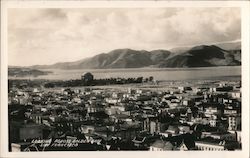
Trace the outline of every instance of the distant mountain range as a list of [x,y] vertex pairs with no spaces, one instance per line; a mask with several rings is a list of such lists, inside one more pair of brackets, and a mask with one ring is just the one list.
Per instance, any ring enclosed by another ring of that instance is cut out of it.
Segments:
[[214,45],[201,45],[193,47],[182,47],[169,50],[157,50],[149,51],[143,50],[121,49],[117,49],[112,51],[108,53],[103,53],[90,58],[80,60],[73,62],[62,62],[51,65],[35,65],[28,68],[35,69],[102,69],[125,68],[141,68],[145,67],[166,68],[194,67],[200,67],[223,66],[234,66],[241,65],[241,42],[233,42],[229,43],[222,43]]

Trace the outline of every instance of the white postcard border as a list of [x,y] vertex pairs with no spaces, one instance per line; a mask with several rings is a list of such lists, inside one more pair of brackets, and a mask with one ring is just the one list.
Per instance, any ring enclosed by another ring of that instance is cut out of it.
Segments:
[[[116,157],[156,157],[154,158],[163,157],[183,156],[186,157],[223,157],[227,158],[232,157],[249,157],[249,46],[250,42],[249,37],[249,32],[250,28],[249,21],[250,10],[249,5],[249,1],[2,1],[1,8],[1,81],[1,116],[0,114],[1,120],[1,138],[0,157],[16,157],[20,158],[23,157],[27,158],[40,157],[73,157],[101,157],[105,158]],[[183,151],[150,152],[142,151],[107,151],[109,152],[97,151],[93,152],[89,151],[78,151],[70,152],[66,151],[54,152],[23,152],[19,153],[13,152],[8,152],[8,106],[7,82],[8,78],[7,73],[8,58],[7,27],[7,9],[10,8],[90,8],[114,7],[125,8],[127,7],[132,8],[149,7],[153,8],[162,7],[241,7],[242,21],[241,25],[242,39],[242,139],[242,151],[215,151],[211,152],[203,151]]]

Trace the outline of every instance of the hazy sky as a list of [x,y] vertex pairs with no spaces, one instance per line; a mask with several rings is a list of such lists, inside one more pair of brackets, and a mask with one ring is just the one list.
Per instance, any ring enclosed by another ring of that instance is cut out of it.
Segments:
[[97,9],[94,8],[90,9],[8,9],[8,49],[9,65],[20,65],[51,64],[64,61],[73,61],[92,56],[101,53],[108,52],[114,49],[123,48],[129,48],[141,50],[168,49],[179,46],[194,45],[237,40],[241,38],[241,17],[239,8],[143,8],[117,9],[113,8],[105,9]]

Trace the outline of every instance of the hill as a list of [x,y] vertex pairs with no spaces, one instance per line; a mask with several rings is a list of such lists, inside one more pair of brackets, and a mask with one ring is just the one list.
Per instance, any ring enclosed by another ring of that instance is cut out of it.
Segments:
[[23,77],[30,76],[34,76],[34,77],[42,75],[46,75],[53,72],[48,71],[43,71],[34,69],[26,68],[14,67],[10,66],[8,69],[8,76],[17,77]]
[[239,58],[235,58],[240,56],[240,51],[235,51],[237,52],[231,51],[227,51],[218,47],[214,45],[210,46],[203,45],[194,47],[183,53],[178,54],[172,57],[167,59],[164,63],[160,63],[158,67],[200,67],[221,66],[232,66],[241,65],[241,62]]
[[[235,45],[228,50],[223,49],[215,45],[202,45],[189,48],[181,49],[181,51],[173,53],[167,50],[157,50],[149,51],[143,50],[121,49],[117,49],[112,51],[108,53],[103,53],[90,58],[80,60],[73,62],[64,62],[58,63],[51,65],[38,65],[32,66],[29,68],[38,69],[102,69],[125,68],[132,68],[155,67],[165,68],[169,67],[173,68],[184,67],[199,67],[222,66],[232,66],[241,65],[241,49]],[[229,44],[219,44],[223,47],[229,48]]]

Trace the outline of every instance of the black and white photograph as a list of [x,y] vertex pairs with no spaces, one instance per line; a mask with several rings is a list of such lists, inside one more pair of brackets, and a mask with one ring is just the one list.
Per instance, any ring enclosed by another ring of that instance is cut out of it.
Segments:
[[43,153],[58,152],[84,152],[88,151],[109,153],[120,151],[130,151],[148,153],[163,151],[169,152],[174,151],[214,153],[212,152],[242,152],[243,148],[249,147],[246,141],[248,137],[249,127],[249,102],[243,101],[242,96],[250,94],[246,91],[248,83],[243,82],[243,73],[249,74],[244,69],[249,71],[249,64],[241,65],[248,60],[249,52],[243,51],[243,5],[228,5],[192,6],[186,7],[182,5],[158,5],[162,2],[152,2],[152,6],[157,3],[156,7],[141,5],[137,2],[133,7],[118,5],[91,6],[83,5],[71,7],[66,6],[40,7],[19,5],[5,9],[6,21],[6,55],[4,60],[6,64],[6,103],[1,102],[1,113],[3,105],[6,109],[6,128],[1,129],[1,136],[4,129],[7,142],[4,146],[8,153],[18,153],[39,152]]

